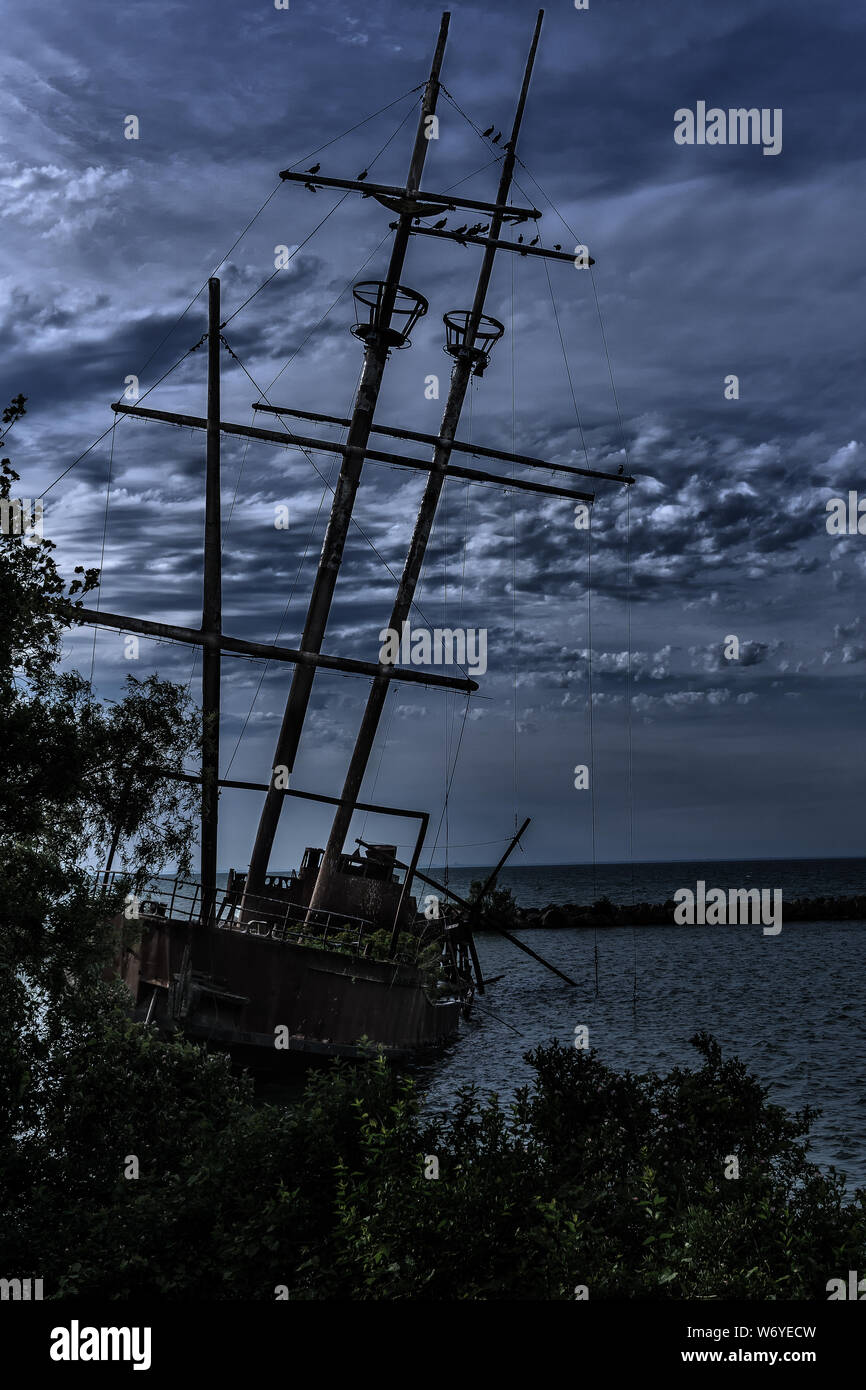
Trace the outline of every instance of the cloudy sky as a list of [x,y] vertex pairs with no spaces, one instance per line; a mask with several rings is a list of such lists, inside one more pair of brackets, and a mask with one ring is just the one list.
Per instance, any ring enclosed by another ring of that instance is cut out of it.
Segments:
[[[521,817],[532,816],[524,862],[585,862],[603,860],[862,854],[866,536],[827,534],[826,501],[866,489],[864,359],[864,8],[855,0],[592,0],[587,11],[558,0],[547,11],[521,140],[514,200],[543,208],[542,242],[590,246],[595,272],[501,253],[487,305],[508,329],[463,413],[462,437],[575,465],[634,472],[629,515],[620,485],[597,484],[588,603],[588,544],[568,501],[452,481],[440,508],[413,623],[487,628],[489,669],[464,721],[464,696],[393,686],[364,796],[432,812],[438,862],[485,863]],[[23,391],[30,411],[8,441],[26,495],[45,497],[45,523],[64,566],[100,563],[109,462],[111,485],[100,603],[105,609],[195,625],[200,620],[204,445],[201,434],[126,419],[98,445],[50,485],[106,429],[129,374],[155,408],[204,413],[204,353],[186,354],[205,328],[205,280],[218,266],[227,318],[273,273],[276,246],[301,249],[224,330],[238,361],[224,357],[223,417],[249,424],[253,399],[343,415],[351,409],[363,349],[351,335],[353,282],[385,273],[390,214],[373,200],[279,182],[278,170],[319,160],[324,174],[402,182],[440,14],[427,4],[293,0],[286,11],[262,1],[18,4],[3,6],[0,330],[4,399]],[[230,634],[297,646],[337,468],[334,456],[224,441],[224,628]],[[477,131],[509,124],[536,11],[529,3],[453,3],[437,140],[430,143],[424,186],[492,199],[501,155]],[[373,660],[405,553],[423,477],[368,462],[324,650]],[[377,419],[435,433],[448,386],[441,314],[471,304],[481,250],[414,237],[402,278],[431,303],[408,351],[391,354]],[[223,776],[267,777],[291,668],[224,660]],[[293,785],[338,793],[368,688],[363,679],[319,674]],[[782,110],[783,146],[676,144],[674,112],[696,106]],[[116,697],[127,673],[199,681],[190,649],[144,641],[134,662],[116,633],[96,638],[94,679],[104,697]],[[245,867],[260,805],[254,793],[223,794],[220,865]],[[286,868],[327,833],[327,817],[289,803],[273,859]],[[90,672],[93,634],[72,634],[67,659]],[[405,842],[404,825],[377,819],[366,834]],[[575,765],[591,764],[594,795],[573,788]],[[440,400],[424,397],[429,374],[440,376]],[[289,506],[288,531],[273,526],[278,504]],[[139,139],[123,137],[127,116],[138,116]],[[740,660],[725,659],[727,637],[739,638]],[[440,816],[458,742],[447,819]],[[725,399],[728,376],[739,378],[739,399]]]

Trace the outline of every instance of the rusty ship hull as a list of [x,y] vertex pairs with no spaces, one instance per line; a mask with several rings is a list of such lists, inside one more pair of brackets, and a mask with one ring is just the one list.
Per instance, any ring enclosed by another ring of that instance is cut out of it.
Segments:
[[170,920],[145,920],[137,945],[126,949],[120,974],[133,996],[132,1017],[141,1023],[148,1019],[167,1032],[182,1031],[188,1038],[232,1051],[233,1060],[259,1071],[278,1071],[300,1059],[363,1056],[365,1039],[394,1059],[445,1042],[457,1033],[463,1002],[457,998],[437,999],[426,987],[419,969],[407,964],[368,959],[243,931]]
[[[383,933],[394,920],[394,905],[404,902],[404,890],[381,857],[347,859],[342,888],[352,907],[366,909],[367,917],[311,912],[307,905],[321,851],[307,850],[300,873],[269,878],[266,897],[244,900],[245,876],[231,873],[227,888],[219,893],[207,925],[200,918],[200,885],[171,881],[155,897],[143,899],[137,922],[117,921],[125,941],[116,963],[130,994],[132,1019],[156,1025],[165,1035],[176,1034],[231,1052],[233,1062],[259,1072],[277,1072],[332,1057],[358,1058],[374,1049],[396,1059],[443,1043],[458,1033],[460,1017],[472,998],[471,983],[452,967],[450,982],[439,969],[425,969],[411,959],[381,958]],[[425,925],[413,898],[405,898],[403,917],[408,939],[416,951]],[[455,966],[463,963],[459,950],[449,953]]]

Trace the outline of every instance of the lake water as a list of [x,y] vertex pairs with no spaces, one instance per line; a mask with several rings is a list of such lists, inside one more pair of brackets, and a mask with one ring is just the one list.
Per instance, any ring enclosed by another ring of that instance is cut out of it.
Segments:
[[[846,1173],[850,1186],[866,1186],[866,922],[785,923],[780,934],[770,937],[754,926],[528,930],[525,942],[577,980],[574,990],[500,937],[480,934],[477,946],[484,976],[500,976],[461,1027],[461,1036],[434,1061],[413,1068],[429,1089],[429,1105],[449,1109],[457,1088],[473,1083],[504,1098],[532,1077],[522,1054],[554,1037],[570,1042],[577,1024],[589,1026],[589,1043],[613,1069],[666,1071],[673,1065],[696,1065],[699,1059],[687,1039],[698,1030],[710,1031],[727,1053],[740,1057],[771,1090],[771,1098],[793,1111],[807,1103],[824,1110],[812,1129],[812,1158]],[[708,888],[780,888],[787,898],[866,894],[866,859],[802,859],[569,866],[506,866],[499,879],[525,908],[561,903],[587,904],[606,894],[614,902],[661,902],[703,878]],[[486,877],[487,869],[451,869],[449,885],[464,896],[472,880]]]
[[[699,1058],[687,1039],[698,1030],[709,1030],[727,1053],[741,1057],[771,1090],[771,1098],[793,1110],[807,1103],[824,1109],[813,1127],[811,1157],[825,1167],[832,1164],[847,1174],[850,1188],[866,1183],[866,923],[828,923],[785,925],[778,936],[767,936],[753,926],[590,930],[531,930],[523,935],[527,943],[574,978],[578,987],[573,989],[499,937],[478,935],[478,953],[485,976],[505,976],[491,986],[444,1055],[416,1069],[429,1089],[428,1102],[435,1109],[448,1109],[458,1087],[472,1083],[506,1097],[532,1077],[522,1054],[554,1037],[571,1042],[576,1024],[589,1026],[589,1043],[614,1070],[667,1070],[674,1064],[697,1065]],[[598,953],[598,990],[596,994],[594,948]]]
[[[657,863],[527,866],[509,863],[500,873],[498,884],[511,890],[519,906],[542,907],[551,903],[588,905],[605,895],[614,903],[665,902],[680,887],[693,887],[698,879],[703,879],[708,887],[741,888],[759,887],[780,888],[784,898],[866,894],[866,859],[775,859]],[[450,869],[448,885],[464,897],[472,880],[484,879],[491,869]],[[444,869],[432,870],[433,877],[443,881]],[[417,891],[431,891],[418,884]]]

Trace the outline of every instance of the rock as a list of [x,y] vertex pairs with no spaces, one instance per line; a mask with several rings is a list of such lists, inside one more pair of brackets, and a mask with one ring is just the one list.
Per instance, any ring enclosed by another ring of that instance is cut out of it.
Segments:
[[552,905],[541,914],[540,925],[545,928],[561,928],[568,925],[568,919],[565,913],[562,909]]

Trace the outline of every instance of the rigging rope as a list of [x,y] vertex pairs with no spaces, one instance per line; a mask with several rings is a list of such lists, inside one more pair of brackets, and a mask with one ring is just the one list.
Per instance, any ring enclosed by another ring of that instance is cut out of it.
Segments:
[[[519,826],[518,811],[519,790],[518,779],[518,711],[517,678],[516,575],[516,525],[515,490],[511,489],[512,546],[511,550],[512,576],[511,582],[512,594],[512,695],[513,712],[512,745],[514,812],[514,830],[516,834]],[[515,320],[516,282],[516,258],[512,255],[511,264],[511,453],[516,453],[516,343]],[[515,464],[512,459],[511,476],[515,478]]]
[[[419,84],[381,107],[328,141],[323,145],[305,155],[287,167],[292,170],[314,156],[407,98],[422,90],[424,84]],[[226,261],[284,183],[280,180],[250,219],[211,272],[208,278],[212,278]],[[171,336],[207,286],[207,279],[205,281],[151,353],[137,374],[139,378],[167,340]],[[42,492],[43,497],[94,448],[108,435],[117,423],[114,419],[111,424]],[[139,399],[143,399],[177,367],[193,349],[188,349]],[[406,116],[397,129],[405,122]],[[382,152],[374,157],[374,162]],[[408,115],[417,102],[409,110]]]
[[[273,641],[274,646],[279,641],[298,582],[312,542],[330,482],[329,478],[323,487],[316,512],[308,532],[303,552]],[[226,777],[239,751],[245,733],[271,663],[266,661],[243,724],[225,774]],[[337,461],[335,456],[332,462],[331,471],[332,475]]]
[[[392,725],[396,712],[399,693],[399,683],[395,683],[389,688],[386,698],[390,699],[390,708],[383,738],[381,742],[378,761],[371,789],[369,794],[371,802],[373,801],[390,735]],[[364,812],[364,817],[361,828],[360,835],[361,840],[366,838],[366,828],[370,812]],[[414,846],[414,841],[410,843]]]
[[565,369],[570,391],[587,468],[590,466],[588,450],[576,397],[570,365],[568,360],[562,328],[557,308],[548,266],[546,260],[543,263],[549,289],[554,316],[562,352]]
[[[359,522],[352,515],[351,522],[395,583],[399,583],[399,578]],[[287,445],[276,444],[276,441],[262,441],[268,443],[275,443],[277,447],[293,447],[303,454],[311,466],[333,494],[335,489],[329,484],[312,458],[310,449],[293,441],[287,431]],[[267,395],[255,380],[237,354],[229,347],[230,353],[259,393],[261,398],[267,402]],[[429,625],[427,618],[417,601],[413,600],[412,606],[418,613],[425,624]],[[468,673],[463,667],[456,663],[463,676],[467,677]],[[277,416],[281,421],[283,417]]]
[[[467,693],[457,746],[454,756],[450,777],[447,786],[449,795],[457,765],[468,713],[471,694]],[[438,824],[427,867],[428,873],[432,866],[434,854],[438,845],[439,836],[442,826],[445,809],[444,805]]]
[[[310,241],[325,224],[331,216],[342,204],[349,195],[349,189],[335,204],[334,204],[317,225],[291,253],[286,260],[291,260]],[[222,541],[224,545],[226,539],[234,510],[235,503],[244,469],[250,440],[247,440],[236,482],[234,494],[227,519],[223,530]],[[376,162],[381,156],[402,128],[415,107],[419,103],[413,102],[394,130],[381,147],[378,152],[368,163],[368,168],[372,168]],[[226,327],[256,296],[284,267],[280,266],[280,270],[276,270],[269,275],[266,279],[225,321],[220,325],[221,329]],[[240,234],[216,268],[217,269],[227,260],[232,251],[252,225],[274,195],[278,188],[282,185],[282,180],[268,197]],[[160,348],[177,326],[191,306],[199,296],[205,286],[201,288],[189,303],[173,327],[157,347],[151,354],[141,371],[139,375],[143,372],[146,367],[156,354]],[[191,665],[189,678],[187,682],[187,691],[190,688],[195,670],[197,658],[197,651],[194,649]],[[189,354],[197,349],[206,340],[207,334],[203,334],[198,343],[188,350],[175,366],[178,366]],[[360,268],[358,274],[377,251],[387,238],[387,232],[375,249],[367,258]],[[169,373],[175,368],[170,368],[168,373],[166,373],[138,399],[143,400]],[[112,460],[113,459],[114,437],[114,433],[117,423],[116,416],[109,428],[112,432],[111,449]],[[95,661],[96,638],[97,634],[94,630],[93,656],[91,666],[91,682],[93,677],[93,665]],[[268,663],[266,663],[254,699],[253,704],[260,689],[268,668]],[[389,107],[404,99],[406,95],[414,94],[418,89],[413,89],[413,93],[408,93],[394,102],[389,103],[387,107],[381,108],[381,110],[389,109]],[[227,341],[221,334],[221,341],[231,355],[235,356]],[[245,722],[241,734],[242,738],[243,732],[246,729],[249,718],[252,713],[252,706]],[[81,455],[70,467],[66,472],[70,471],[75,465],[85,455]],[[295,353],[284,366],[281,371],[285,369],[298,353]],[[105,540],[105,531],[104,529],[102,550],[104,560]],[[327,317],[331,310],[329,308],[320,324]],[[107,500],[106,503],[106,509],[105,524],[107,527]],[[232,762],[237,752],[237,746],[232,756]],[[282,630],[282,621],[279,629]],[[283,622],[285,619],[285,613],[284,611]],[[294,585],[291,593],[294,593]],[[61,479],[57,478],[55,483]],[[99,437],[104,438],[105,434]],[[51,488],[56,484],[52,483]],[[342,298],[342,293],[338,298]],[[291,594],[290,595],[289,602],[291,601]],[[366,122],[362,122],[358,124],[363,124]],[[110,478],[110,470],[109,472],[109,480]],[[339,301],[334,301],[335,304]],[[335,307],[332,304],[331,308]],[[304,342],[308,341],[305,338]],[[64,473],[59,476],[64,476]],[[381,114],[379,112],[374,114]],[[85,453],[90,451],[88,449]],[[324,498],[324,491],[323,496],[322,501]],[[287,603],[286,612],[288,607]]]
[[[463,484],[464,494],[464,524],[461,569],[461,581],[459,605],[459,618],[458,625],[462,628],[464,616],[466,564],[468,542],[470,491],[470,483],[467,479]],[[470,377],[469,404],[469,421],[467,442],[471,443],[473,438],[473,407],[474,393],[478,385]],[[453,747],[457,714],[457,699],[450,700],[451,719],[448,744],[449,750]]]
[[[632,902],[634,900],[634,816],[631,669],[632,656],[631,621],[630,489],[626,489],[626,598],[627,654],[626,681],[628,845]],[[606,361],[626,470],[631,471],[630,454],[609,350],[596,277],[590,265],[589,270],[599,325],[601,339]],[[591,667],[592,663],[590,566],[591,562],[591,514],[590,510],[587,594],[588,618],[588,664],[590,688],[590,734],[593,864],[594,895],[597,895],[595,782],[593,726],[592,719]],[[522,169],[566,229],[579,245],[580,239],[555,204],[524,163],[518,158]],[[633,924],[633,1010],[636,1011],[637,991],[637,955],[635,929]],[[598,945],[596,929],[594,933],[595,988],[598,995]],[[523,196],[528,197],[515,178],[515,184]],[[554,300],[554,312],[559,323]]]
[[[602,343],[605,355],[619,430],[628,470],[630,471],[629,451],[613,372],[611,357],[609,352],[597,284],[593,267],[588,268],[594,296]],[[523,161],[517,157],[517,161],[565,228],[578,244],[582,244],[579,238],[553,201],[531,173]],[[515,178],[514,183],[525,198],[529,197]]]
[[[458,708],[456,694],[451,699],[452,692],[445,692],[446,718],[446,735],[445,768],[446,787],[443,807],[446,812],[446,874],[445,881],[447,886],[449,869],[447,855],[450,848],[472,847],[468,845],[452,845],[448,835],[448,821],[447,814],[450,785],[447,771],[454,743]],[[462,554],[461,559],[461,581],[458,614],[458,626],[463,626],[465,598],[465,582],[469,524],[470,483],[467,479],[464,484],[464,506]],[[478,390],[474,378],[470,378],[468,398],[469,402],[469,418],[467,442],[471,443],[473,438],[473,411],[474,391]],[[503,843],[502,837],[493,841],[475,843]],[[451,776],[451,781],[456,770],[456,756]],[[450,722],[448,722],[448,711],[450,707]],[[447,488],[442,492],[447,498]]]
[[405,92],[341,133],[287,166],[288,170],[294,170],[301,164],[314,157],[347,135],[352,133],[368,122],[408,97],[422,91],[426,84],[422,83]]
[[[443,814],[447,814],[447,809],[451,783],[456,767],[456,761],[459,754],[459,744],[449,780],[448,773],[449,750],[453,743],[454,727],[456,720],[456,701],[451,701],[452,714],[450,731],[446,731],[445,784],[445,791],[443,801]],[[390,734],[391,725],[396,712],[400,692],[398,684],[393,687],[393,701],[384,740],[381,748],[378,764],[370,796],[374,795]],[[469,484],[468,479],[465,485],[466,497],[466,508],[464,524],[463,567],[463,584],[465,588],[466,529],[468,525]],[[415,595],[419,597],[426,576],[428,551],[425,551]],[[447,849],[449,845],[446,816],[446,851],[445,882],[448,883],[448,872]],[[455,692],[443,691],[447,722],[448,702],[449,696]],[[428,868],[432,865],[432,856],[438,844],[438,829]],[[463,591],[462,586],[460,614],[462,619]],[[413,606],[421,613],[420,604],[413,602]],[[447,501],[447,489],[443,489],[443,500]],[[471,395],[470,397],[470,441],[471,439]],[[464,715],[464,724],[468,711],[468,704]],[[439,830],[442,825],[442,815],[440,815]],[[365,813],[365,826],[369,813]],[[501,843],[500,838],[491,843]],[[461,845],[455,847],[462,848],[471,846]],[[446,605],[447,603],[447,586],[446,588]],[[446,549],[446,565],[447,563],[447,547]],[[364,838],[364,830],[360,838]],[[412,841],[410,846],[415,847]]]
[[[271,191],[213,270],[208,278],[212,278],[225,262],[276,194],[282,184],[281,180]],[[154,349],[138,373],[140,377],[168,339],[174,332],[188,312],[207,286],[207,279],[191,299],[174,323]]]
[[[42,490],[42,497],[46,496],[78,463],[111,433],[119,422],[116,415],[107,428],[66,468],[59,474],[49,486]],[[206,338],[206,333],[198,342],[186,350],[176,362],[164,372],[162,376],[137,399],[143,400],[190,356],[199,347]],[[122,415],[121,419],[131,418]]]
[[[346,283],[343,288],[319,320],[308,332],[297,348],[290,356],[270,383],[267,389],[268,394],[272,390],[277,381],[303,350],[307,343],[323,324],[346,293],[354,284],[357,277],[389,238],[390,234],[390,228]],[[267,393],[264,398],[267,400]]]
[[[111,433],[111,441],[109,457],[101,547],[100,572],[101,576],[104,563],[106,540],[110,502],[110,491],[113,468],[114,442],[115,438],[113,426]],[[95,666],[96,646],[98,629],[94,626],[89,683],[92,688]],[[97,612],[100,607],[101,583],[97,590],[96,598]]]
[[[587,534],[587,578],[586,583],[587,605],[587,670],[588,692],[589,753],[591,824],[591,849],[593,884],[593,902],[597,901],[598,894],[596,854],[596,815],[594,722],[592,624],[592,510],[590,507]],[[598,968],[598,938],[597,925],[594,924],[593,932],[594,944],[595,996],[599,995]]]
[[[303,241],[286,257],[286,265],[315,236],[348,197],[351,190],[347,190],[329,210]],[[224,328],[280,273],[286,266],[282,265],[271,272],[266,278],[219,327]]]
[[[443,735],[444,820],[445,842],[444,884],[447,888],[449,881],[449,787],[448,780],[449,758],[449,721],[448,698],[447,694],[443,702]],[[447,628],[448,582],[448,488],[443,486],[441,494],[443,526],[443,628]]]
[[[627,713],[627,793],[629,813],[628,849],[629,855],[632,906],[635,899],[634,864],[634,804],[633,771],[632,705],[631,684],[632,645],[631,632],[631,594],[630,488],[626,488],[626,612],[627,634],[626,697]],[[633,922],[632,928],[633,980],[632,1012],[636,1014],[637,1002],[637,947],[636,928]]]
[[[324,216],[317,226],[311,231],[309,236],[304,236],[303,242],[293,250],[291,256],[286,257],[286,265],[294,258],[299,250],[303,250],[309,240],[313,239],[325,224],[338,207],[342,207],[342,205],[353,191],[353,189],[347,189],[341,198],[337,200],[333,207]],[[384,145],[379,150],[378,154],[374,154],[373,158],[367,161],[367,170],[370,171],[373,166],[382,156],[391,144],[392,140],[396,138],[402,130],[414,109],[418,105],[417,101],[413,101],[403,118],[391,133],[385,141]],[[262,282],[258,289],[254,289],[253,294],[246,298],[240,306],[221,326],[223,329],[229,324],[231,324],[232,318],[236,318],[242,309],[246,309],[247,304],[252,303],[252,301],[265,287],[265,285],[270,285],[272,280],[283,270],[285,270],[285,265],[281,265],[277,270],[271,271],[271,274]],[[398,97],[398,100],[403,100],[403,97]],[[308,158],[314,157],[312,156],[305,156]],[[370,256],[366,258],[370,261]],[[363,264],[368,264],[365,260]],[[397,103],[391,103],[392,106]],[[296,162],[301,163],[300,160]]]
[[498,157],[484,164],[443,189],[443,194],[452,191],[470,179],[485,171],[492,166],[501,162],[501,158]]
[[[596,814],[591,612],[592,514],[590,509],[587,555],[587,625],[588,715],[589,721],[592,860],[594,899],[598,894],[596,847]],[[629,854],[633,884],[633,791],[630,677],[631,665],[630,605],[630,497],[627,501],[627,597],[626,604],[628,628],[627,653],[628,710]],[[589,267],[599,326],[626,465],[630,472],[629,453],[603,318],[598,288],[593,269]],[[548,267],[545,260],[545,272],[584,456],[589,467],[589,454],[576,397],[561,324]],[[572,237],[580,244],[580,239],[560,212],[556,205],[523,162],[516,156],[519,164],[538,191]],[[481,140],[487,143],[482,131],[443,86],[443,91],[449,101],[472,128]],[[594,934],[595,986],[598,995],[598,947],[596,930]],[[514,348],[513,318],[514,278],[512,262],[512,361]],[[531,199],[515,177],[514,185],[528,203]],[[512,452],[514,452],[514,429],[512,425]],[[515,687],[515,734],[516,730],[516,691]],[[634,991],[636,987],[636,964]]]
[[[324,145],[302,157],[288,167],[291,171],[298,166],[370,121],[421,89],[416,86],[331,139]],[[224,264],[279,190],[285,183],[281,179],[271,191],[263,202],[210,273],[211,279]],[[178,326],[207,286],[206,280],[150,355],[138,374],[140,376]]]
[[[447,99],[472,128],[483,142],[489,148],[487,140],[480,128],[462,108],[444,85],[440,83],[440,89]],[[504,158],[504,154],[500,158]]]

